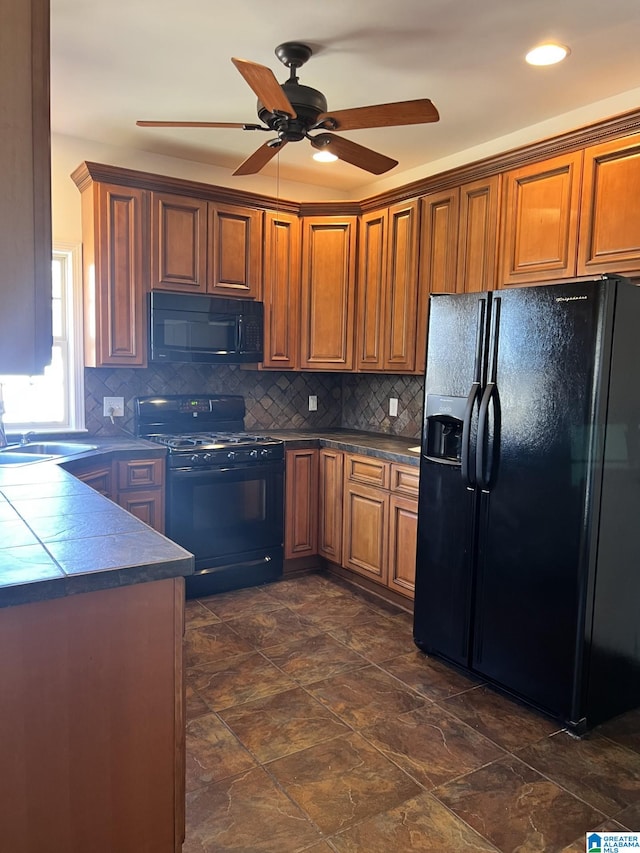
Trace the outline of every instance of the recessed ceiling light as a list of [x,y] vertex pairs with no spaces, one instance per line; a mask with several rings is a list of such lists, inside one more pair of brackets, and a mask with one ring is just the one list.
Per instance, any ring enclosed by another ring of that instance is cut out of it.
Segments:
[[314,160],[325,163],[337,161],[338,157],[329,151],[325,150],[320,150],[312,155]]
[[570,50],[567,46],[551,43],[547,43],[536,47],[527,53],[525,59],[530,65],[542,66],[554,64],[561,61],[569,55]]

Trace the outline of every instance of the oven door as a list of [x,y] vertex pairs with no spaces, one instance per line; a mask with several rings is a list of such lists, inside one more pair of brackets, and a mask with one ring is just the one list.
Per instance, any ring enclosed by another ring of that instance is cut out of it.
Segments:
[[195,572],[205,571],[214,567],[258,559],[263,555],[282,550],[284,525],[283,461],[269,464],[211,469],[171,469],[168,473],[166,530],[169,537],[195,555]]

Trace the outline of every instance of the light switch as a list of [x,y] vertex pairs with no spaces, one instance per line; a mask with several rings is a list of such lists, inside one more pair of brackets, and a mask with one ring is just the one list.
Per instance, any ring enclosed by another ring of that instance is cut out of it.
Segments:
[[389,398],[389,416],[394,417],[398,416],[398,398],[393,398]]

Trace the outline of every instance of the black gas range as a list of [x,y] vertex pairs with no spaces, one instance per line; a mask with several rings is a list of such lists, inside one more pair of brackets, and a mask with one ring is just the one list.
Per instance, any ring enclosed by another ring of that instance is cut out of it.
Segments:
[[166,534],[195,555],[195,574],[186,579],[188,597],[198,597],[275,580],[282,575],[284,518],[284,444],[281,440],[244,432],[245,399],[238,395],[167,395],[139,397],[134,400],[136,435],[164,445],[167,449]]

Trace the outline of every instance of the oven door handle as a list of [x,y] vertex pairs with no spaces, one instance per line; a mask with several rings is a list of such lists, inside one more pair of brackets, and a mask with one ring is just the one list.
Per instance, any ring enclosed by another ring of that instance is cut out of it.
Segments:
[[170,468],[169,473],[173,478],[178,477],[181,479],[193,479],[205,476],[210,480],[220,478],[238,472],[255,472],[255,479],[260,479],[264,474],[277,473],[282,473],[284,470],[284,460],[260,465],[241,465],[225,467],[198,467]]

